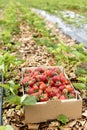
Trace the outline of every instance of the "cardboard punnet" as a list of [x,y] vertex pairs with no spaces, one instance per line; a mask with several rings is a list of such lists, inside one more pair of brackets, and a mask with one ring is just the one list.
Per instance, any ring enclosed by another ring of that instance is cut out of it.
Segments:
[[[28,123],[34,123],[45,122],[45,121],[53,119],[57,119],[58,115],[62,114],[66,115],[69,119],[76,119],[81,117],[82,111],[82,100],[80,96],[78,95],[80,94],[76,94],[76,98],[63,100],[50,100],[46,102],[38,102],[34,105],[28,106],[24,106],[25,112],[25,122]],[[27,68],[23,68],[22,71],[24,73],[26,69],[34,69],[37,67],[29,67]],[[62,72],[63,70],[64,72],[63,67],[56,66],[58,67],[56,68],[59,68]],[[46,68],[50,68],[48,67],[50,66],[46,67]],[[45,70],[45,67],[44,68]]]
[[66,115],[69,119],[74,119],[79,118],[81,117],[82,109],[82,101],[80,97],[78,99],[74,99],[62,100],[53,100],[43,103],[38,103],[34,105],[30,106],[25,106],[25,122],[28,123],[37,123],[46,121],[50,119],[50,120],[53,119],[57,119],[58,115],[62,114]]

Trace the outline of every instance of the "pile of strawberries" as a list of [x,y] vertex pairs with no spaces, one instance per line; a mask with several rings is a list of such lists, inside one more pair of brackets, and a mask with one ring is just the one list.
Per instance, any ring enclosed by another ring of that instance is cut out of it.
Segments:
[[72,86],[69,80],[67,80],[63,72],[62,72],[56,67],[55,67],[44,69],[40,67],[38,67],[33,70],[31,69],[27,69],[23,75],[23,81],[22,79],[21,83],[24,87],[26,92],[27,92],[27,94],[35,96],[38,102],[42,102],[54,99],[58,99],[62,100],[71,98],[75,98],[76,96],[75,90]]

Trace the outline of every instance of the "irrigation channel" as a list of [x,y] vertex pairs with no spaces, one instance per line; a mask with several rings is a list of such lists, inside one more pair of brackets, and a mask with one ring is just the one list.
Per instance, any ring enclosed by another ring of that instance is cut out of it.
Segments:
[[[69,36],[73,39],[77,41],[79,43],[83,43],[87,49],[87,23],[81,24],[81,26],[79,27],[73,26],[75,25],[67,24],[64,22],[63,21],[61,18],[55,15],[50,14],[47,12],[46,11],[32,8],[32,11],[36,12],[37,14],[42,16],[47,20],[51,22],[55,22],[60,30],[65,34]],[[70,11],[64,13],[66,14],[63,15],[67,16],[65,15],[69,16],[68,15],[70,16],[70,14],[73,19],[75,18],[77,23],[81,23],[79,22],[84,19],[84,16],[80,16],[79,14],[75,14],[74,12],[68,12]]]

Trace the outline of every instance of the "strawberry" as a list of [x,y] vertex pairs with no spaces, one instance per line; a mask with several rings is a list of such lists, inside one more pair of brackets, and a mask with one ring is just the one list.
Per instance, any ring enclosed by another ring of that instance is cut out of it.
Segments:
[[65,74],[61,72],[60,75],[60,80],[62,83],[66,83],[67,81],[67,80],[64,75]]
[[28,91],[29,96],[30,95],[34,93],[34,89],[33,88],[29,88]]
[[59,88],[61,91],[66,88],[66,85],[61,85]]
[[29,77],[24,77],[23,81],[22,79],[22,84],[24,84],[28,83],[29,79]]
[[51,86],[55,86],[53,85],[55,84],[53,80],[50,80],[50,81],[49,85]]
[[48,80],[47,76],[45,75],[41,75],[40,80],[44,82],[47,82]]
[[56,81],[55,84],[55,85],[57,88],[63,85],[60,81]]
[[48,95],[49,96],[50,96],[51,90],[51,88],[49,87],[47,87],[46,90],[45,90]]
[[38,97],[42,94],[40,92],[36,92],[32,94],[33,96]]
[[65,100],[67,98],[63,95],[61,95],[59,99],[61,100]]
[[41,73],[45,72],[44,71],[41,67],[36,68],[36,71],[39,71]]
[[27,77],[27,74],[25,73],[24,72],[23,77]]
[[36,81],[36,79],[35,78],[31,78],[28,83],[29,86],[32,87]]
[[47,86],[46,85],[45,83],[41,83],[39,87],[41,91],[42,90],[45,90]]
[[68,92],[68,91],[65,87],[62,91],[62,94],[67,94]]
[[37,85],[33,85],[33,87],[31,87],[35,90],[33,91],[38,91],[39,89]]
[[28,69],[27,72],[30,73],[33,71],[30,69]]
[[54,87],[53,88],[52,86],[51,91],[49,95],[51,97],[53,97],[57,95],[59,91],[60,90]]
[[58,76],[55,76],[51,79],[55,82],[60,80],[60,77],[57,75]]
[[48,95],[46,94],[42,94],[40,97],[40,102],[48,101],[49,99]]
[[53,75],[52,71],[50,70],[45,70],[44,73],[47,77],[52,77]]
[[38,71],[35,71],[32,76],[32,78],[36,77],[39,73]]
[[66,85],[66,88],[68,91],[69,92],[73,91],[75,89],[70,85]]

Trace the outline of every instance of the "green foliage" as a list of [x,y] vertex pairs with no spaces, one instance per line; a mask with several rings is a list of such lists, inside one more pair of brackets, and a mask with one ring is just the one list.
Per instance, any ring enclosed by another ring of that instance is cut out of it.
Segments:
[[[74,87],[79,90],[81,91],[82,90],[86,90],[87,93],[87,68],[86,70],[84,66],[84,68],[82,67],[77,67],[76,70],[76,75],[78,83],[77,81],[77,83],[73,83]],[[86,65],[85,64],[85,66],[86,66]]]
[[[53,13],[58,14],[60,10],[70,10],[79,11],[77,12],[83,14],[81,13],[85,14],[84,13],[86,14],[87,10],[87,6],[85,5],[87,5],[87,1],[85,0],[64,0],[66,1],[57,0],[53,1],[55,0],[49,0],[51,1],[47,0],[42,1],[44,0],[31,0],[33,1],[29,0],[26,0],[27,6],[28,6],[36,8],[43,9],[50,12],[51,13]],[[25,2],[23,1],[22,1],[23,3]]]
[[87,51],[86,53],[81,45],[75,45],[71,47],[68,46],[63,43],[59,43],[61,44],[58,44],[58,46],[55,50],[51,50],[54,54],[56,58],[58,64],[60,64],[64,66],[68,66],[71,65],[75,67],[76,67],[83,62],[87,62]]
[[26,94],[22,96],[21,99],[21,104],[26,105],[34,105],[36,102],[36,98],[34,96],[30,96]]
[[70,120],[67,118],[68,117],[62,114],[58,116],[57,120],[63,124],[64,125]]
[[7,82],[9,83],[7,84],[3,84],[3,86],[5,89],[6,90],[10,91],[9,92],[10,94],[10,92],[14,95],[18,93],[18,88],[20,88],[20,84],[14,84],[16,83],[12,80],[11,80]]
[[4,18],[1,22],[2,27],[2,31],[0,35],[0,40],[6,44],[6,43],[11,42],[12,38],[12,34],[14,33],[18,33],[19,31],[19,22],[18,18],[17,11],[16,7],[13,1],[9,1],[9,2],[5,8],[4,13],[3,14]]
[[34,105],[36,102],[36,98],[34,96],[30,96],[26,94],[21,97],[16,95],[11,95],[6,98],[6,102],[8,102],[12,104],[21,105]]
[[10,52],[6,52],[2,55],[4,56],[0,55],[0,65],[3,66],[5,77],[8,77],[9,76],[9,72],[14,68],[20,64],[22,63],[22,61],[17,59],[17,57],[10,54]]
[[86,70],[82,67],[78,67],[76,70],[76,75],[79,76],[86,76],[87,74],[87,70]]
[[85,85],[83,81],[83,83],[79,82],[81,83],[73,83],[73,86],[77,89],[81,91],[82,90],[86,90],[87,92],[87,84]]
[[19,23],[18,21],[17,10],[15,5],[13,1],[12,3],[11,0],[9,4],[5,10],[4,15],[4,19],[6,23],[5,26],[9,31],[13,32],[17,32],[18,31],[18,27]]
[[0,126],[0,130],[15,130],[11,127],[13,126],[8,125],[6,126]]

